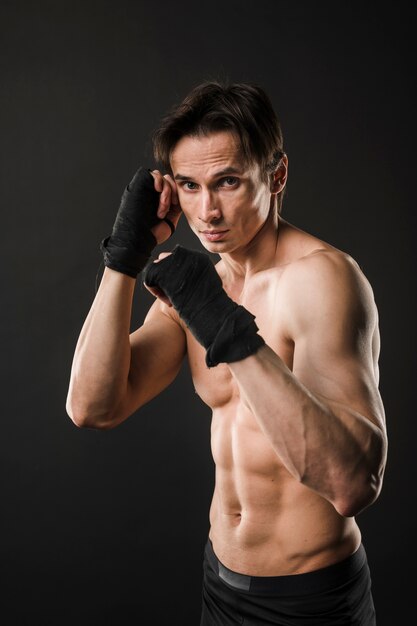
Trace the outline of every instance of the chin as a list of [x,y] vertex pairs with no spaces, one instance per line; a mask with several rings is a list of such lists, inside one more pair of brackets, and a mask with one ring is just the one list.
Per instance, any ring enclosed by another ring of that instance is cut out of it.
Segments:
[[216,254],[220,254],[227,253],[233,250],[233,246],[231,246],[229,242],[225,242],[221,241],[217,242],[210,242],[203,240],[199,238],[201,244],[208,252]]

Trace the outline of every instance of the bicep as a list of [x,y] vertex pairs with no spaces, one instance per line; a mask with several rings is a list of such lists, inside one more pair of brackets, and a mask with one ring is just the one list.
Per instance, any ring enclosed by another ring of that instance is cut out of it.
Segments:
[[322,267],[322,273],[316,271],[308,289],[303,291],[303,307],[300,299],[298,303],[295,327],[293,373],[310,391],[318,396],[331,407],[344,407],[367,418],[383,429],[385,421],[383,405],[378,388],[378,357],[379,351],[378,316],[371,288],[361,273],[353,267],[337,260],[336,264]]
[[130,414],[156,396],[162,391],[174,380],[180,369],[186,350],[185,334],[180,325],[168,311],[168,307],[157,300],[152,306],[145,319],[144,324],[130,335],[131,351],[131,358],[126,405],[126,412]]

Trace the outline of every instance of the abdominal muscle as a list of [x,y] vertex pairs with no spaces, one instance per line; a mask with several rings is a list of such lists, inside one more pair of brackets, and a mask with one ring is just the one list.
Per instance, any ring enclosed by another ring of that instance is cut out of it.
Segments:
[[354,519],[341,517],[329,502],[297,481],[287,470],[260,429],[254,417],[239,399],[235,398],[224,406],[213,411],[211,445],[216,468],[215,488],[210,511],[210,536],[214,551],[221,562],[231,570],[244,574],[256,576],[276,576],[307,572],[338,562],[351,554],[358,548],[361,538],[359,529]]

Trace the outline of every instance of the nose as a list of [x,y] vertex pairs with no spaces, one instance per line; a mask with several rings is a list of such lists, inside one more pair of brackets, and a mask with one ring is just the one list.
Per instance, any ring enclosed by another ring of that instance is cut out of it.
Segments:
[[209,223],[218,220],[221,216],[221,211],[218,202],[214,195],[211,191],[207,189],[203,189],[200,195],[199,218],[202,222]]

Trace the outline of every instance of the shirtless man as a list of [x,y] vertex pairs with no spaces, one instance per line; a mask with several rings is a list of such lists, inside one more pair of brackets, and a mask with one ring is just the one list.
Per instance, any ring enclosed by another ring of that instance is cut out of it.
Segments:
[[[82,330],[75,353],[68,398],[68,413],[78,427],[113,428],[162,391],[176,376],[187,353],[195,389],[212,411],[212,451],[216,468],[215,488],[210,513],[210,531],[205,553],[201,626],[256,625],[374,625],[375,616],[365,553],[355,515],[375,501],[381,488],[387,448],[384,410],[378,390],[379,321],[371,287],[353,258],[290,224],[279,216],[289,167],[279,124],[267,95],[255,85],[206,83],[195,88],[165,119],[155,135],[155,156],[168,174],[140,169],[124,192],[112,235],[101,243],[106,268],[98,292]],[[206,254],[179,247],[149,262],[153,247],[169,238],[182,213],[206,250],[221,255],[215,267]],[[136,276],[145,267],[144,281],[156,298],[142,326],[130,335],[131,310]]]

